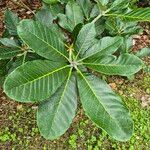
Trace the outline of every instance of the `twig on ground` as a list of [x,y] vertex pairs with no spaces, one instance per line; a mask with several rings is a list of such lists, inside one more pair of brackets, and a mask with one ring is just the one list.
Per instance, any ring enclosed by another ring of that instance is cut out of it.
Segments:
[[35,16],[35,13],[21,0],[17,0],[20,2],[18,2],[15,0],[9,0],[20,7],[24,8],[28,10],[34,14]]

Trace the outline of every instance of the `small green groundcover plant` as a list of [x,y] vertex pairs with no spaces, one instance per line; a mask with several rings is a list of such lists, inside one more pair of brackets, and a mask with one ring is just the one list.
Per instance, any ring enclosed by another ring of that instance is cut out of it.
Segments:
[[107,75],[118,75],[130,78],[143,68],[148,68],[140,58],[150,54],[150,50],[148,47],[141,50],[135,54],[131,51],[132,47],[132,34],[142,33],[142,29],[137,22],[142,21],[150,21],[150,8],[137,8],[128,0],[90,0],[44,0],[43,6],[32,19],[24,19],[20,21],[19,17],[8,9],[5,13],[5,22],[6,28],[0,41],[0,77],[3,88],[8,97],[19,102],[32,103],[38,103],[37,118],[37,122],[41,135],[47,139],[54,140],[64,134],[72,122],[76,114],[77,106],[80,101],[86,114],[96,125],[104,130],[113,138],[120,141],[125,141],[129,140],[133,132],[133,123],[129,111],[119,96],[117,96],[103,79]]

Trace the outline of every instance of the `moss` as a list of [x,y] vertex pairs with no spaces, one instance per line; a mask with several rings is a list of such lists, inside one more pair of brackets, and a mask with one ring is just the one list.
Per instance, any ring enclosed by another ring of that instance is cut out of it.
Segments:
[[[74,124],[72,128],[74,130],[69,130],[65,135],[56,141],[48,141],[44,139],[40,136],[39,131],[36,125],[34,113],[35,113],[35,110],[30,109],[30,107],[28,111],[19,111],[15,114],[11,113],[9,117],[8,116],[9,122],[9,126],[3,125],[0,129],[0,140],[2,144],[1,146],[5,147],[7,142],[8,143],[12,143],[11,148],[18,149],[16,148],[24,149],[28,147],[28,148],[32,148],[34,150],[38,149],[40,147],[45,150],[48,149],[56,149],[60,146],[60,149],[79,149],[77,148],[92,150],[104,149],[105,150],[110,149],[121,150],[125,150],[127,149],[132,150],[136,149],[138,150],[145,149],[149,149],[149,133],[150,133],[149,129],[150,123],[149,119],[150,111],[147,109],[142,109],[140,103],[135,99],[130,98],[125,100],[126,103],[131,111],[132,117],[135,123],[135,131],[130,141],[124,143],[120,142],[118,142],[112,139],[103,131],[95,126],[87,117],[83,116],[81,117],[83,118],[78,120],[78,123]],[[35,146],[36,145],[37,146],[33,147],[33,142]],[[27,107],[23,109],[28,109]]]
[[143,87],[144,87],[147,94],[150,94],[150,83],[149,85],[150,81],[150,76],[148,76],[144,78],[144,82]]
[[70,136],[69,143],[71,148],[76,149],[77,148],[77,144],[76,139],[77,141],[77,135],[74,134]]
[[[145,149],[149,149],[149,133],[150,133],[149,129],[150,123],[149,119],[150,111],[147,109],[142,109],[139,101],[135,100],[137,99],[130,98],[125,101],[131,111],[131,114],[135,124],[135,131],[130,141],[126,142],[120,142],[116,141],[111,138],[103,131],[102,131],[99,129],[89,121],[89,123],[88,124],[83,121],[85,120],[83,120],[78,124],[80,124],[78,127],[78,133],[76,133],[76,136],[74,134],[70,137],[75,136],[76,138],[77,136],[76,143],[77,147],[80,147],[81,137],[85,137],[84,141],[85,145],[82,147],[83,149],[94,150],[104,149],[105,150],[110,149],[121,150],[125,150],[127,149],[132,150],[136,149],[138,150]],[[73,144],[69,142],[69,144],[70,144],[72,145]]]

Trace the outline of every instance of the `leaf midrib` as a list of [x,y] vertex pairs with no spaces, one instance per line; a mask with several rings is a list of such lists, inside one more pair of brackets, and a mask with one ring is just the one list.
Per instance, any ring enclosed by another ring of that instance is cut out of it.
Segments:
[[57,104],[58,107],[57,108],[53,116],[54,116],[51,123],[51,130],[52,128],[54,123],[55,117],[56,119],[56,114],[57,114],[60,106],[60,102],[61,103],[63,98],[66,91],[67,86],[70,78],[71,77],[72,67],[69,72],[67,80],[62,94],[59,98],[60,99],[58,103]]
[[110,14],[106,14],[103,16],[114,16],[126,18],[133,19],[142,19],[142,21],[149,21],[150,19],[147,19],[146,17],[146,19],[142,17],[137,17],[139,16],[135,17],[137,16],[131,16],[127,14],[128,15],[123,15],[119,14],[115,13],[117,14],[113,13],[115,14],[112,13]]
[[[93,25],[92,25],[86,37],[84,39],[84,40],[80,48],[76,57],[76,59],[77,59],[82,50],[86,40],[86,38],[87,36],[88,38],[88,36],[90,32],[93,27]],[[77,47],[79,47],[78,44]]]
[[117,64],[103,64],[97,63],[99,64],[95,63],[81,63],[87,65],[101,66],[115,67],[122,67],[133,66],[137,66],[135,65],[131,65],[127,64],[123,65]]
[[[99,99],[96,94],[92,89],[92,88],[86,78],[78,68],[78,71],[82,77],[84,79],[91,90],[93,94],[96,98],[97,99]],[[97,102],[101,103],[101,105],[112,120],[115,120],[116,123],[116,121],[115,118],[112,117],[108,111],[105,110],[107,110],[102,104],[100,101]]]
[[14,53],[23,51],[21,49],[19,50],[15,50],[7,52],[5,52],[2,54],[0,54],[0,56],[1,56]]
[[65,66],[64,66],[60,68],[48,73],[33,80],[31,80],[25,83],[26,84],[22,84],[19,86],[14,87],[10,89],[7,90],[13,90],[14,88],[18,88],[22,86],[25,86],[26,85],[34,82],[41,79],[54,73],[64,69],[70,66],[67,65]]
[[[62,56],[66,59],[68,60],[68,59],[64,54],[59,51],[54,47],[47,42],[43,39],[42,39],[37,35],[31,32],[32,31],[26,31],[28,32],[32,35],[36,37],[36,38],[40,40],[50,47],[56,51],[54,52],[56,52]],[[59,42],[64,43],[60,40],[59,38]],[[23,39],[22,37],[22,40],[26,43]],[[20,35],[20,37],[21,37],[21,36]],[[28,45],[28,44],[27,43],[27,45]],[[29,45],[29,47],[30,47],[30,46]]]
[[[109,45],[109,46],[103,49],[101,49],[101,50],[96,52],[91,55],[85,57],[78,61],[82,61],[88,58],[94,56],[92,55],[97,55],[95,54],[102,52],[100,51],[104,51],[112,46],[113,45]],[[114,45],[120,41],[122,39],[120,39],[115,42],[112,44]],[[98,43],[97,43],[98,45],[100,44]],[[103,53],[102,55],[104,55]]]

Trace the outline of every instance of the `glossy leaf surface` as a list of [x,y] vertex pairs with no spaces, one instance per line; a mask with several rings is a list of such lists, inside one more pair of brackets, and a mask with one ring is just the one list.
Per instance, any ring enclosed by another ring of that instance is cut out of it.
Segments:
[[90,68],[101,73],[103,73],[109,75],[115,75],[128,76],[136,73],[140,70],[141,70],[143,66],[143,62],[137,57],[133,55],[129,54],[123,54],[118,57],[118,58],[112,55],[103,55],[100,57],[98,56],[92,57],[86,60],[85,65]]
[[67,57],[67,50],[65,49],[65,45],[61,38],[54,32],[49,28],[44,25],[34,21],[28,20],[24,20],[22,21],[21,21],[18,27],[18,33],[21,39],[32,49],[38,54],[41,56],[51,60],[58,61],[66,61]]
[[38,109],[37,116],[37,122],[41,133],[46,139],[50,139],[52,140],[57,138],[63,134],[65,133],[65,132],[69,127],[72,122],[72,121],[75,116],[75,114],[77,106],[77,100],[76,83],[75,78],[73,75],[71,78],[71,72],[69,72],[68,78],[66,82],[57,90],[53,96],[46,101],[40,104]]
[[62,63],[58,63],[45,60],[36,60],[34,61],[28,62],[14,70],[13,72],[9,74],[5,81],[4,88],[5,93],[11,98],[21,102],[36,102],[42,100],[44,100],[51,96],[64,81],[66,78],[66,74],[68,73],[69,69],[67,65]]
[[123,141],[129,140],[132,134],[133,130],[133,123],[128,110],[124,105],[124,104],[121,100],[111,89],[107,84],[106,82],[92,75],[87,75],[83,74],[80,72],[78,76],[78,83],[79,93],[84,110],[91,120],[104,130],[112,137],[116,139],[116,140]]

